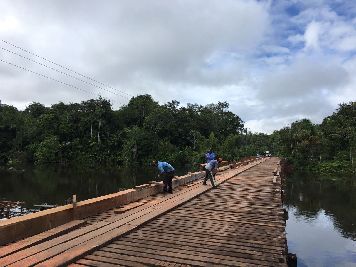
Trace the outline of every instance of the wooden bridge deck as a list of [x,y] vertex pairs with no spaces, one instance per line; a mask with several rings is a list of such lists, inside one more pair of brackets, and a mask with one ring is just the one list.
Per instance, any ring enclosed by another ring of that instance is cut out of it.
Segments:
[[286,266],[286,239],[281,196],[281,181],[279,177],[273,182],[273,170],[277,167],[278,158],[272,158],[255,166],[256,162],[239,168],[225,171],[218,176],[219,186],[215,189],[211,189],[210,185],[205,186],[199,181],[175,191],[174,195],[160,195],[146,199],[120,210],[112,210],[87,219],[84,227],[82,221],[75,222],[79,227],[30,245],[21,247],[21,241],[0,250],[0,266],[56,266],[61,265],[82,266]]

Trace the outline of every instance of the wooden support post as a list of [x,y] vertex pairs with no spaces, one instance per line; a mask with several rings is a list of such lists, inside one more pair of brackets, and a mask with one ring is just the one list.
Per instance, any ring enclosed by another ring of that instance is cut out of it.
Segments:
[[288,253],[287,259],[287,263],[288,267],[297,267],[297,258],[296,254]]
[[77,204],[77,199],[76,195],[73,195],[72,200],[73,208],[76,208]]
[[283,209],[283,214],[284,212],[283,217],[286,222],[289,218],[288,211],[285,209]]

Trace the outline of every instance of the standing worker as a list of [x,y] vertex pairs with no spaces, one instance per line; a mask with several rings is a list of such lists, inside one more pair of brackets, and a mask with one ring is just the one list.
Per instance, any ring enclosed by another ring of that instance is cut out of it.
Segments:
[[163,179],[163,183],[164,185],[163,190],[164,192],[173,193],[172,184],[172,180],[174,176],[175,172],[175,169],[169,163],[161,161],[154,161],[154,165],[156,165],[160,173],[160,177]]
[[[213,188],[216,188],[215,179],[214,175],[216,174],[218,166],[218,160],[214,159],[211,159],[205,166],[205,170],[206,174],[203,183],[203,185],[206,185],[207,180],[210,179],[211,185],[212,183]],[[219,160],[220,162],[220,159]]]
[[216,154],[212,151],[211,147],[206,153],[205,155],[206,161],[206,163],[208,163],[212,160],[215,160],[216,158]]

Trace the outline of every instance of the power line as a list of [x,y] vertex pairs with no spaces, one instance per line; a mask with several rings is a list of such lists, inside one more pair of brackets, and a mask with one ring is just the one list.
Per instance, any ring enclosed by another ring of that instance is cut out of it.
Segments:
[[[61,81],[49,76],[45,75],[41,73],[36,72],[24,67],[18,65],[8,61],[1,59],[0,60],[0,61],[7,64],[30,73],[40,76],[40,77],[45,78],[49,80],[54,81],[61,84],[71,88],[85,92],[94,95],[94,93],[83,89],[74,85]],[[123,103],[121,102],[120,102],[121,104]],[[115,102],[114,100],[113,102]]]
[[127,93],[121,90],[115,88],[109,85],[99,81],[86,75],[80,73],[72,69],[57,63],[51,60],[39,55],[32,52],[28,50],[16,45],[9,42],[5,40],[0,40],[3,42],[22,51],[30,54],[36,57],[55,65],[66,70],[74,73],[84,78],[88,79],[101,85],[120,92],[123,94],[125,94],[130,97],[133,97],[133,95]]
[[104,90],[115,95],[124,97],[128,99],[130,99],[125,95],[121,95],[102,87],[74,76],[57,69],[32,59],[17,53],[2,47],[0,47],[3,50],[7,52],[15,55],[22,58],[47,68],[57,72],[68,77],[72,78],[87,84],[97,88],[101,90]]

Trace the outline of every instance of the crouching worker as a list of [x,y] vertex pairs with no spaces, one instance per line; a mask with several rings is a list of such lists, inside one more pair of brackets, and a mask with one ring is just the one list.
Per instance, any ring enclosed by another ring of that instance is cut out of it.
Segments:
[[160,177],[163,179],[163,183],[164,185],[163,190],[164,192],[173,193],[172,184],[172,179],[174,178],[175,170],[169,163],[165,162],[158,161],[154,161],[154,163],[157,167],[160,173]]
[[218,162],[222,160],[219,157],[219,161],[215,159],[209,161],[205,166],[205,171],[206,173],[203,183],[205,186],[207,181],[209,178],[212,185],[215,189],[216,186],[215,181],[215,174],[217,173],[218,163]]

